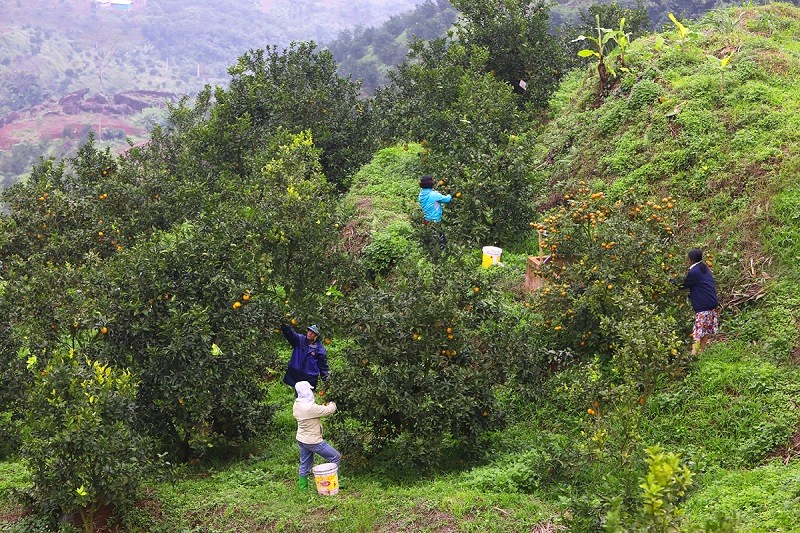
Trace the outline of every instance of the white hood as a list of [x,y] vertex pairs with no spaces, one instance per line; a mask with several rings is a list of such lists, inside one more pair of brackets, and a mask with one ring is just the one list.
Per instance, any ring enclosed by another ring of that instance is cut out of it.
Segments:
[[296,383],[295,388],[297,393],[297,397],[296,401],[302,402],[306,402],[315,403],[314,394],[311,386],[309,382],[305,381],[301,381]]

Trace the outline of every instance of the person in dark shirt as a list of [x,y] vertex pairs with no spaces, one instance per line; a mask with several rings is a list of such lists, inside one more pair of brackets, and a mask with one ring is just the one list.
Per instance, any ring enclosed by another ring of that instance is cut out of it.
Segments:
[[687,274],[680,287],[689,290],[689,299],[695,313],[692,354],[696,354],[704,350],[709,339],[709,335],[715,335],[718,331],[718,308],[719,304],[714,280],[710,269],[703,261],[702,251],[698,249],[693,249],[688,252],[688,257],[690,264]]

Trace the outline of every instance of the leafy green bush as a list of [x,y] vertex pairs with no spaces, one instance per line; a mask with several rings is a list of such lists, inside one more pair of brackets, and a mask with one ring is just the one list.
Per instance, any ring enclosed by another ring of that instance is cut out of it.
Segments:
[[372,234],[372,242],[363,249],[364,260],[367,268],[374,272],[384,274],[401,259],[407,256],[417,245],[411,239],[413,232],[408,222],[394,224],[381,231]]
[[649,106],[656,102],[657,99],[662,92],[662,87],[658,84],[650,80],[645,79],[638,82],[632,87],[628,102],[629,109],[638,110],[644,107]]
[[454,449],[476,450],[478,434],[503,422],[493,392],[493,386],[504,381],[511,367],[508,361],[517,357],[512,353],[528,349],[517,345],[515,337],[497,334],[510,328],[514,320],[501,309],[498,290],[456,254],[449,256],[435,267],[423,259],[398,271],[389,279],[355,289],[338,309],[344,326],[356,342],[338,354],[345,364],[327,393],[345,412],[363,425],[361,434],[374,450],[403,457],[403,461],[431,467]]
[[93,531],[94,515],[105,506],[124,506],[132,501],[146,475],[148,465],[147,442],[134,428],[136,386],[130,372],[113,368],[98,361],[90,361],[82,351],[69,348],[52,353],[48,362],[39,362],[35,356],[28,357],[28,366],[33,376],[34,384],[27,401],[27,433],[22,453],[31,471],[33,486],[26,492],[33,506],[40,514],[55,518],[61,513],[80,513],[86,531]]

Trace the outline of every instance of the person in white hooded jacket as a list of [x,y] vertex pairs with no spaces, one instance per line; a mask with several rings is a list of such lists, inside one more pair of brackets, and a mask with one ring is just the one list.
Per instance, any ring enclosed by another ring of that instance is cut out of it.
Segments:
[[334,402],[327,403],[323,405],[316,404],[311,384],[307,381],[296,382],[295,389],[298,394],[293,406],[293,415],[297,422],[297,429],[296,438],[300,453],[300,461],[298,483],[300,489],[308,489],[308,475],[313,466],[315,453],[321,456],[329,462],[339,465],[341,460],[341,454],[323,439],[323,434],[321,418],[335,412],[337,408]]

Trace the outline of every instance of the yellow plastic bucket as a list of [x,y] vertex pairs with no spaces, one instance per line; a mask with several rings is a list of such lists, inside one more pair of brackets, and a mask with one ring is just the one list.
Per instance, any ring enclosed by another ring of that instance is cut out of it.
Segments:
[[315,482],[318,494],[323,495],[334,495],[339,492],[338,471],[338,466],[334,463],[325,463],[311,468],[315,478]]
[[482,248],[483,255],[482,256],[482,268],[489,268],[490,266],[499,264],[502,253],[502,248],[497,247],[493,246],[486,246]]

